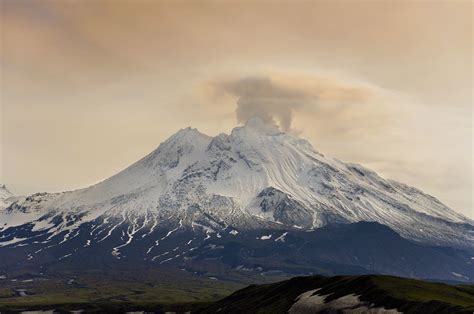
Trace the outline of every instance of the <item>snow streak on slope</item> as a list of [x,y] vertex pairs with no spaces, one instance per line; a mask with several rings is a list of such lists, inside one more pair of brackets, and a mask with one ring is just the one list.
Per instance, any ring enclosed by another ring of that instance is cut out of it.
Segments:
[[434,198],[414,188],[380,177],[374,172],[359,165],[345,163],[318,153],[307,141],[264,124],[259,118],[253,118],[244,126],[235,128],[231,133],[210,137],[190,128],[181,130],[163,143],[152,153],[118,174],[98,184],[81,190],[55,194],[36,194],[16,201],[0,213],[1,231],[16,226],[46,231],[52,235],[65,234],[64,242],[74,237],[80,225],[100,219],[109,227],[96,241],[103,240],[121,231],[123,242],[112,249],[116,257],[120,257],[120,249],[130,245],[137,237],[137,231],[150,230],[142,236],[152,233],[156,226],[165,222],[177,228],[185,226],[212,234],[228,228],[235,228],[239,230],[264,228],[271,229],[312,229],[336,222],[376,221],[392,228],[408,239],[429,243],[473,248],[474,239],[474,222],[450,209]]

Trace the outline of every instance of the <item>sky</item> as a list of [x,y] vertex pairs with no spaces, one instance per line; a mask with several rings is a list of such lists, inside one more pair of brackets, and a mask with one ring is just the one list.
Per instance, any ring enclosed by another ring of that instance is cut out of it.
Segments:
[[95,0],[73,1],[0,0],[0,78],[1,122],[0,181],[16,194],[65,191],[85,187],[113,175],[147,154],[179,129],[192,126],[209,135],[227,132],[254,115],[309,140],[318,151],[345,161],[360,163],[385,177],[413,185],[434,196],[457,211],[474,218],[473,202],[472,25],[473,5],[471,1],[284,1],[261,1],[241,0],[223,1]]

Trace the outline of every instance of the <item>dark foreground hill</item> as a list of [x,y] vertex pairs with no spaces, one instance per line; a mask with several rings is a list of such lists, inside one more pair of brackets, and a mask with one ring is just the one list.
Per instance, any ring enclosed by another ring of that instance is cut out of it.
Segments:
[[363,276],[347,276],[325,277],[320,276],[304,277],[298,277],[277,283],[262,285],[253,285],[238,291],[204,309],[197,311],[201,313],[296,313],[300,314],[309,313],[452,313],[474,313],[474,285],[452,285],[388,276],[365,275]]
[[315,313],[427,313],[474,313],[474,286],[437,283],[397,277],[373,275],[324,277],[322,276],[298,277],[275,283],[252,285],[237,291],[243,285],[226,283],[214,280],[198,280],[183,276],[177,283],[175,274],[170,277],[168,273],[141,272],[134,274],[123,272],[112,279],[110,275],[98,273],[73,277],[63,286],[59,280],[51,279],[34,284],[25,277],[19,279],[25,287],[26,296],[20,296],[17,290],[4,286],[0,291],[0,312],[5,313],[36,310],[41,311],[47,310],[62,313],[81,310],[88,313],[143,311],[155,313],[173,312],[178,313],[290,313],[294,314]]

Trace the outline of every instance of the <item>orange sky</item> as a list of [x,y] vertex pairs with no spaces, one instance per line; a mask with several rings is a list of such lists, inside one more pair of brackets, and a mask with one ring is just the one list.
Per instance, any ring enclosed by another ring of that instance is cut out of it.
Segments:
[[[310,140],[317,150],[344,160],[361,163],[388,177],[416,186],[440,199],[457,210],[473,217],[472,159],[472,1],[201,1],[97,0],[69,1],[1,0],[1,181],[17,193],[66,190],[87,186],[113,174],[145,155],[178,129],[189,125],[211,135],[228,131],[238,123],[236,115],[238,94],[221,87],[225,84],[236,86],[253,78],[268,80],[272,85],[271,92],[282,88],[296,90],[306,96],[292,113],[291,130]],[[365,97],[348,97],[347,90],[356,92]]]

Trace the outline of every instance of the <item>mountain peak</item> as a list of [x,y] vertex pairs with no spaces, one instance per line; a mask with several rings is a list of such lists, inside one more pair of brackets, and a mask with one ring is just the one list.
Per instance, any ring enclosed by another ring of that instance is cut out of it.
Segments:
[[243,129],[249,129],[257,133],[270,135],[272,134],[281,133],[281,132],[276,125],[266,122],[265,121],[265,120],[258,116],[254,116],[249,119],[246,122],[243,127],[239,127],[235,129],[245,128]]
[[195,134],[207,136],[203,133],[200,132],[197,128],[193,128],[189,126],[190,127],[183,128],[181,129],[172,136],[173,137],[181,137]]
[[11,199],[14,195],[7,189],[5,184],[0,184],[0,210],[7,207],[11,202],[7,200],[10,199],[11,201]]
[[267,127],[267,125],[261,117],[257,116],[253,116],[246,121],[245,126],[257,128],[263,128]]
[[0,184],[0,199],[3,199],[13,196],[13,195],[7,188],[5,184]]
[[198,140],[199,139],[203,139],[207,141],[208,141],[212,138],[211,137],[201,132],[198,129],[194,128],[189,127],[181,129],[166,140],[163,144],[170,143],[186,142],[191,144]]

